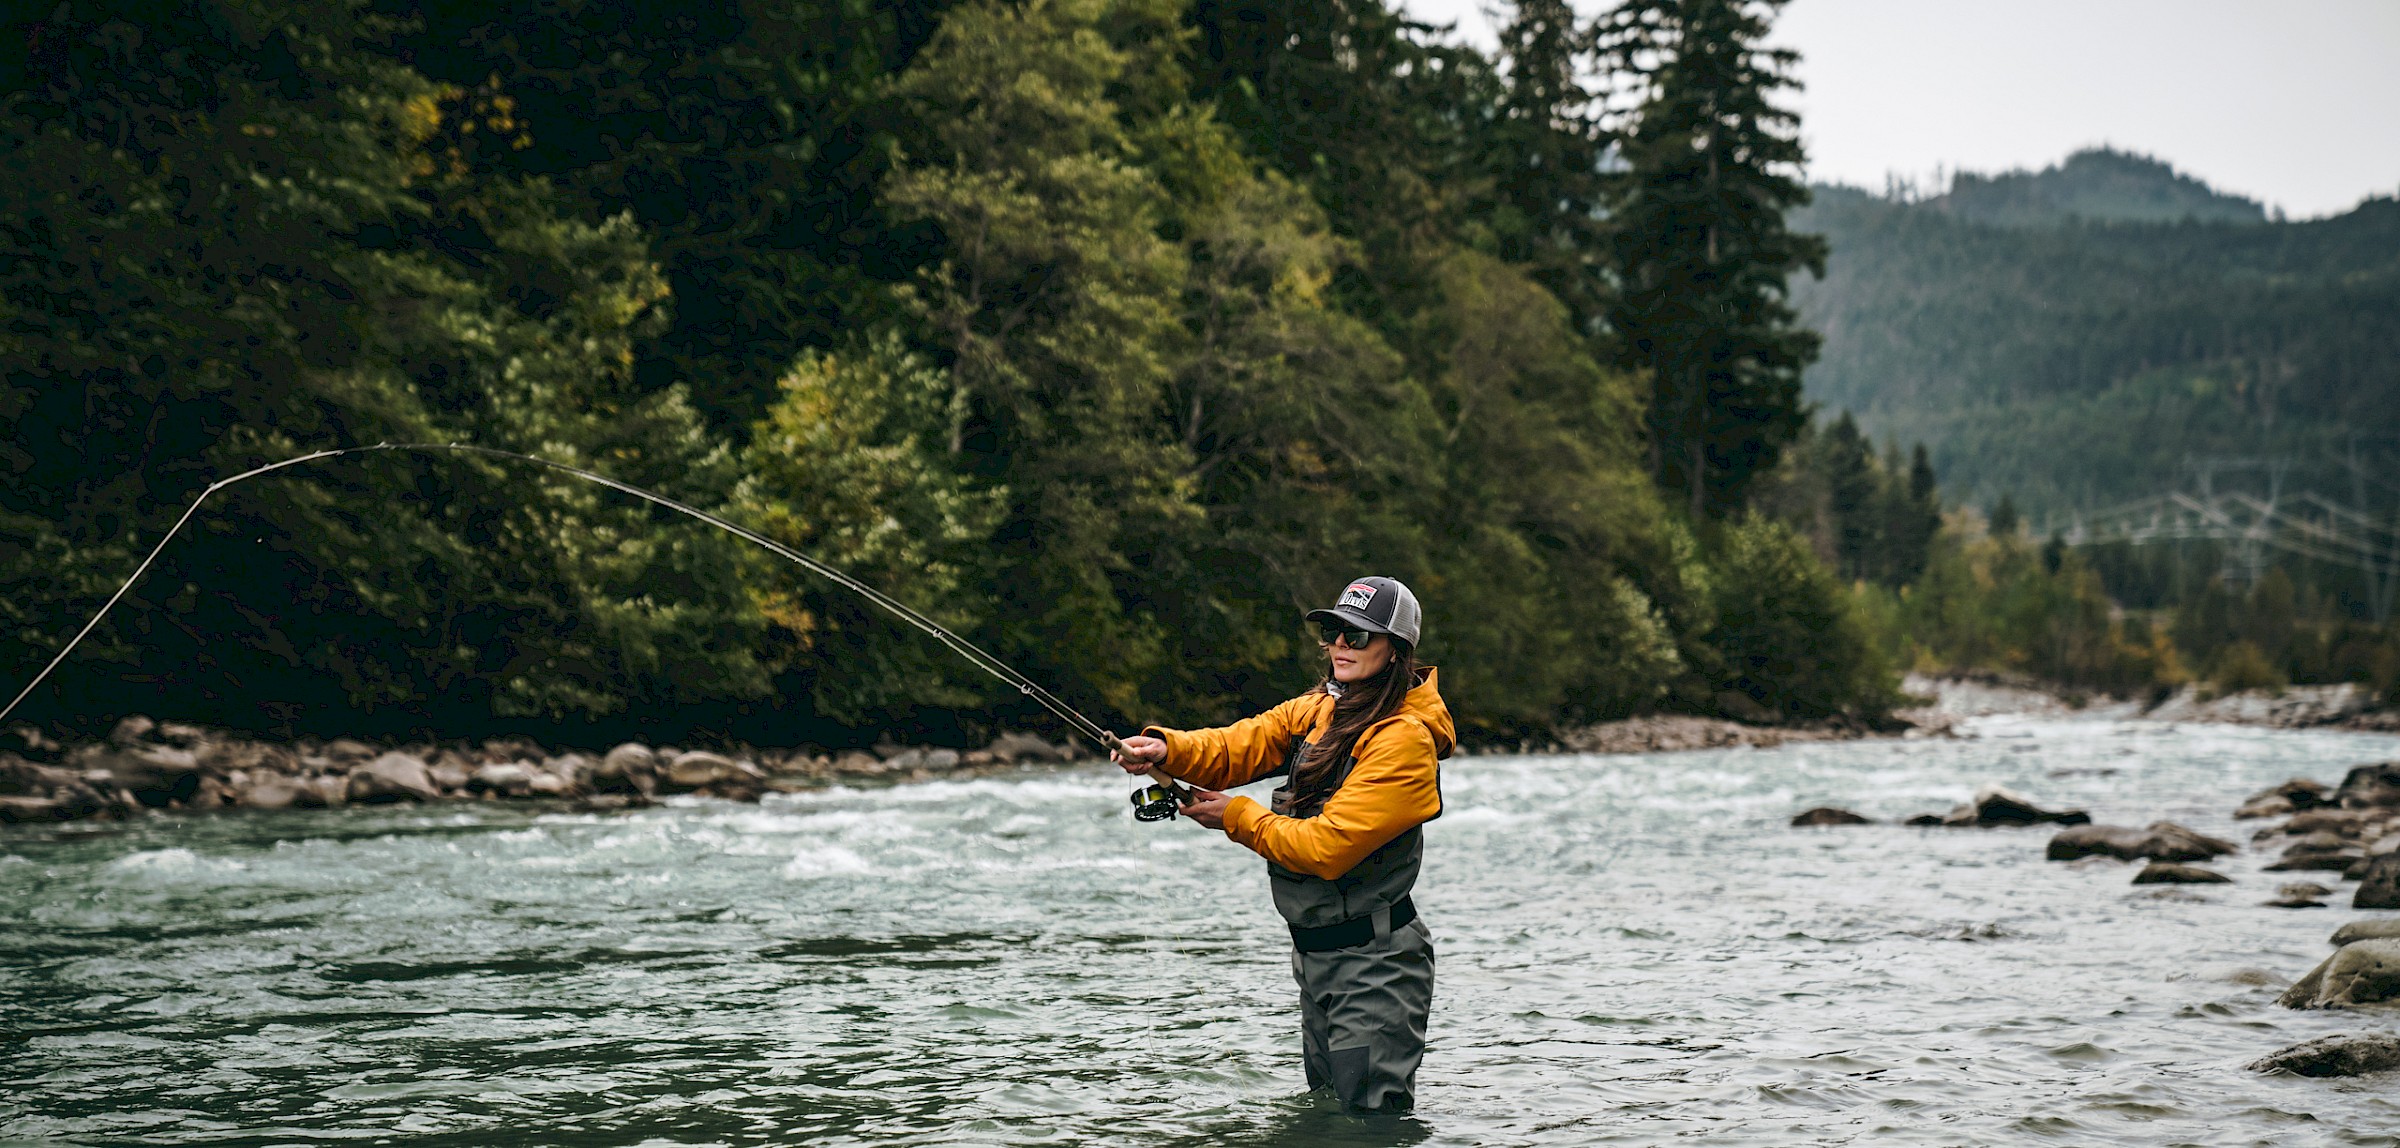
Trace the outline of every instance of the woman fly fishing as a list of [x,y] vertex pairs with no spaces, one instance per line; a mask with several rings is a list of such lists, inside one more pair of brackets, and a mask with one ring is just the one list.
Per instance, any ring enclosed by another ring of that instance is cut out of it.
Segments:
[[[1334,606],[1305,616],[1319,626],[1328,661],[1328,676],[1312,691],[1228,727],[1186,731],[1153,726],[1120,743],[1114,758],[1131,774],[1157,769],[1198,786],[1180,812],[1266,858],[1275,905],[1291,929],[1294,976],[1300,987],[1304,1065],[1310,1088],[1328,1087],[1354,1112],[1401,1112],[1411,1109],[1433,986],[1434,946],[1410,896],[1422,857],[1422,824],[1440,815],[1439,762],[1454,748],[1454,725],[1438,690],[1434,668],[1415,664],[1421,613],[1412,591],[1392,578],[1367,577],[1347,585]],[[1221,791],[1283,773],[1269,807]]]

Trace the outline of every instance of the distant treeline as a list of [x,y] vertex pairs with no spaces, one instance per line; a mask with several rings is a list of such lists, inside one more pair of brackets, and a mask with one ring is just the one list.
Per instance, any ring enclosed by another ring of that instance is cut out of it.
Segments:
[[1960,178],[1945,195],[1920,201],[1824,187],[1794,225],[1826,234],[1834,250],[1824,281],[1800,280],[1795,291],[1809,325],[1827,333],[1821,360],[1808,374],[1812,396],[1829,410],[1850,410],[1875,437],[1925,443],[1952,499],[1992,510],[2004,495],[2036,520],[2164,493],[2188,483],[2190,459],[2209,456],[2288,457],[2287,490],[2308,486],[2349,500],[2353,484],[2343,467],[2351,452],[2383,474],[2400,462],[2400,201],[2380,196],[2332,219],[2265,222],[2255,203],[2216,195],[2154,160],[2090,151],[2044,173]]
[[[1659,708],[1807,717],[1878,714],[1894,698],[1887,663],[1801,517],[1755,513],[1774,498],[1861,523],[1820,544],[1845,575],[1901,578],[1934,510],[1929,470],[1894,496],[1862,492],[1863,438],[1826,438],[1822,481],[1778,478],[1810,453],[1798,377],[1816,347],[1782,298],[1785,279],[1824,257],[1783,215],[1799,202],[1797,124],[1775,107],[1791,58],[1758,48],[1776,5],[1764,0],[1633,0],[1587,20],[1558,0],[1524,0],[1488,56],[1370,4],[1219,0],[355,3],[115,0],[20,14],[0,50],[0,420],[0,671],[15,682],[46,660],[208,479],[309,448],[393,440],[477,442],[582,464],[733,515],[917,604],[1104,717],[1216,722],[1305,688],[1317,654],[1297,615],[1361,572],[1406,578],[1428,606],[1427,658],[1479,737]],[[483,461],[376,456],[229,489],[25,716],[88,725],[136,709],[269,729],[466,735],[507,728],[838,741],[881,726],[958,739],[1035,717],[929,643],[761,554],[585,487]]]

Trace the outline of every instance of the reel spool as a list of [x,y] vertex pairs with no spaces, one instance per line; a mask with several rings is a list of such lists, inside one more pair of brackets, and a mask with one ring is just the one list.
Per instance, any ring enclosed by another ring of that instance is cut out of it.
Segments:
[[1187,794],[1171,783],[1153,782],[1134,791],[1130,796],[1136,821],[1154,822],[1174,819]]

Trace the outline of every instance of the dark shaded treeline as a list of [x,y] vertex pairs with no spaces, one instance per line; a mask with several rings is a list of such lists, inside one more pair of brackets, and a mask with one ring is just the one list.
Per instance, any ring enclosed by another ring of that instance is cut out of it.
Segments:
[[[316,446],[394,440],[474,441],[576,462],[733,514],[914,602],[1105,717],[1218,721],[1305,687],[1315,649],[1295,616],[1357,572],[1395,573],[1420,589],[1432,619],[1427,650],[1470,727],[1492,736],[1656,708],[1813,716],[1881,711],[1891,683],[1839,583],[1795,529],[1741,510],[1801,426],[1795,375],[1811,344],[1790,328],[1781,283],[1813,249],[1782,234],[1791,123],[1770,106],[1784,61],[1754,51],[1771,3],[1634,3],[1597,22],[1529,1],[1489,59],[1371,4],[1050,0],[1036,3],[324,4],[217,0],[162,17],[148,4],[72,3],[12,29],[0,126],[5,465],[0,465],[0,603],[12,680],[40,665],[210,476]],[[26,716],[88,727],[135,709],[271,730],[846,740],[887,725],[943,741],[1034,718],[922,641],[752,552],[585,489],[475,461],[376,458],[230,489]],[[1621,331],[1634,307],[1708,354],[1677,366]]]

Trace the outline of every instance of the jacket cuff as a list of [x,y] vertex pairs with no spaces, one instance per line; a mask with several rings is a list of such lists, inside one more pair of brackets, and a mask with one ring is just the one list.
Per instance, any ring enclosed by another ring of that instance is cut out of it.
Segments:
[[1224,816],[1224,831],[1231,840],[1246,847],[1254,847],[1268,820],[1275,816],[1258,802],[1248,797],[1237,797],[1227,804]]

